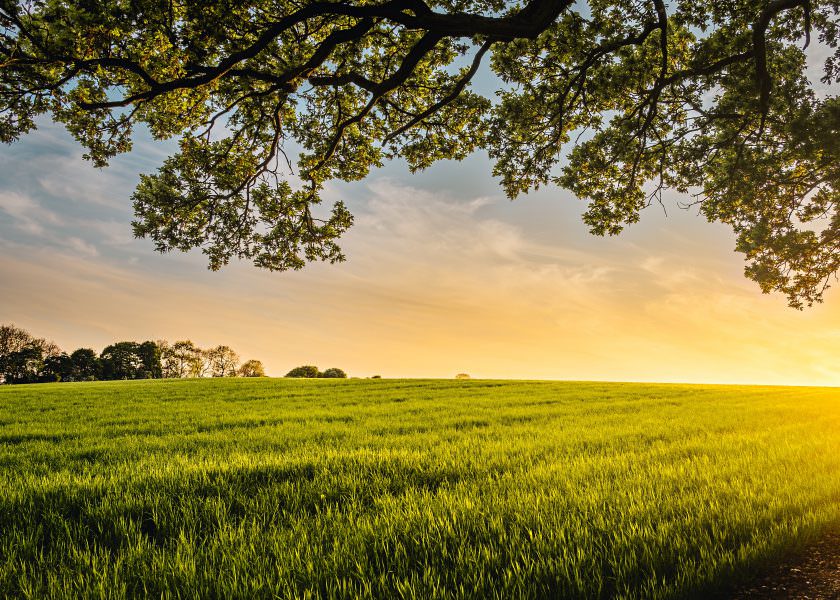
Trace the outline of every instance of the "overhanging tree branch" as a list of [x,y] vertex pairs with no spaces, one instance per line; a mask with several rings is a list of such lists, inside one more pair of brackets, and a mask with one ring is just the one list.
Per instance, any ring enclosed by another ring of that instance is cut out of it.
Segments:
[[[477,149],[487,149],[511,198],[547,183],[562,185],[590,203],[584,219],[594,233],[615,233],[636,220],[655,194],[669,186],[683,192],[702,188],[697,202],[708,218],[732,225],[748,263],[747,273],[765,289],[785,292],[794,306],[819,300],[824,282],[837,271],[836,242],[840,228],[840,157],[833,141],[840,135],[840,109],[833,95],[816,95],[804,77],[801,43],[776,21],[782,13],[803,7],[805,47],[814,26],[824,44],[836,49],[840,41],[834,0],[735,0],[700,10],[691,0],[579,3],[566,0],[463,2],[455,9],[440,0],[335,1],[254,0],[246,5],[143,0],[127,3],[103,3],[93,10],[84,3],[9,1],[0,5],[0,139],[10,142],[36,127],[38,116],[48,113],[66,125],[98,167],[130,148],[132,126],[146,124],[156,138],[181,137],[180,148],[154,175],[144,175],[135,195],[136,235],[152,237],[158,250],[203,248],[213,269],[238,256],[270,269],[298,269],[310,260],[342,260],[335,241],[353,220],[340,202],[328,216],[315,212],[328,179],[358,180],[388,157],[402,157],[413,171],[444,159],[461,159]],[[304,184],[296,188],[286,181],[280,160],[286,140],[301,149],[297,172]],[[480,69],[486,64],[502,83],[494,97],[469,88]],[[832,224],[823,232],[805,230],[801,225],[818,217]],[[840,69],[829,62],[825,81],[834,82]]]

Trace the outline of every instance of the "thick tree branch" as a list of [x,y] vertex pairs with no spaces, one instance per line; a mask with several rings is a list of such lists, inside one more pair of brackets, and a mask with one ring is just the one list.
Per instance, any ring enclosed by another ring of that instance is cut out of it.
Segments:
[[417,125],[430,116],[434,114],[447,105],[455,100],[462,92],[477,72],[483,57],[493,44],[492,40],[484,43],[476,54],[468,71],[456,83],[450,93],[440,100],[430,106],[408,122],[396,130],[389,134],[383,139],[383,143],[387,143],[403,133]]
[[[315,2],[272,24],[247,48],[233,53],[213,67],[196,67],[200,75],[179,78],[150,85],[148,90],[118,100],[82,104],[82,108],[89,110],[123,107],[134,103],[151,100],[163,94],[181,89],[194,88],[206,85],[230,72],[235,66],[255,57],[283,33],[298,24],[318,17],[331,16],[342,16],[362,19],[366,22],[371,19],[385,19],[412,29],[418,29],[433,33],[441,39],[445,37],[465,37],[484,36],[497,40],[534,37],[544,30],[561,12],[572,4],[572,0],[533,0],[520,11],[508,17],[489,17],[460,12],[449,14],[434,13],[427,9],[423,3],[411,0],[392,0],[381,5],[359,6],[341,3]],[[142,72],[140,65],[126,61],[120,67],[136,73]],[[349,34],[341,36],[344,42],[359,38],[364,34],[355,30],[355,36]],[[414,11],[413,16],[405,11]]]
[[376,105],[384,95],[395,89],[409,78],[420,61],[440,42],[441,38],[438,34],[426,33],[410,50],[395,73],[375,87],[368,102],[362,110],[354,116],[340,123],[337,127],[334,135],[322,157],[314,169],[316,171],[323,167],[335,152],[347,127],[360,122]]
[[752,31],[753,57],[755,62],[756,78],[759,89],[759,106],[762,117],[762,126],[769,110],[772,85],[772,78],[768,70],[767,59],[766,32],[773,18],[780,13],[800,6],[804,7],[806,19],[806,32],[810,31],[810,0],[774,0],[763,10],[754,24]]

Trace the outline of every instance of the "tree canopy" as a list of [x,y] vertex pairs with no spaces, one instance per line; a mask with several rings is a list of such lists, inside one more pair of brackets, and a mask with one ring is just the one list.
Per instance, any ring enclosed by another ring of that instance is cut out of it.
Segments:
[[328,368],[324,371],[317,376],[323,378],[348,378],[346,373],[343,369],[332,367],[334,368]]
[[266,376],[262,361],[251,359],[244,362],[238,369],[238,375],[241,377],[264,377]]
[[[481,148],[489,154],[505,192],[512,198],[548,183],[566,188],[589,203],[583,220],[595,235],[617,234],[667,189],[678,190],[710,220],[731,225],[747,261],[746,274],[766,291],[781,291],[796,308],[818,301],[840,266],[840,214],[838,210],[840,103],[831,93],[840,78],[838,0],[638,0],[634,1],[506,0],[202,0],[0,1],[0,139],[10,143],[35,127],[38,115],[49,113],[73,134],[96,166],[131,148],[133,127],[144,123],[158,140],[179,136],[179,150],[153,174],[144,174],[133,196],[135,235],[151,238],[159,251],[202,249],[215,270],[236,256],[272,270],[300,269],[307,261],[344,259],[337,241],[353,220],[343,203],[318,209],[324,184],[333,179],[356,181],[389,158],[400,157],[415,171],[442,159],[460,159]],[[809,80],[804,47],[815,40],[827,53],[820,84]],[[484,63],[496,77],[498,92],[484,96],[469,85]]]
[[320,373],[317,367],[313,365],[305,365],[294,368],[287,373],[284,377],[291,378],[315,378],[319,377]]
[[319,371],[318,367],[313,365],[304,365],[295,368],[288,372],[284,377],[291,378],[347,378],[347,375],[345,371],[337,367],[327,368],[324,372]]

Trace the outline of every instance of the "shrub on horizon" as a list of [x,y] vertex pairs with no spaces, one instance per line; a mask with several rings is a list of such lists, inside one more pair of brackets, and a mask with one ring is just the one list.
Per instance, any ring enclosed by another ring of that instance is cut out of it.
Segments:
[[292,378],[315,378],[319,377],[319,372],[317,367],[313,365],[303,365],[305,366],[300,366],[293,369],[286,374],[285,377]]
[[339,368],[329,368],[319,375],[319,377],[324,378],[347,378],[347,374],[343,370]]

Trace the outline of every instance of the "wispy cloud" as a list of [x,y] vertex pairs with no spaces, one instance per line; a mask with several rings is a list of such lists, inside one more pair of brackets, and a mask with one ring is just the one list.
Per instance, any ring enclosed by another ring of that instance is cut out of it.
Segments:
[[85,241],[77,237],[70,237],[66,238],[66,246],[79,254],[90,257],[95,257],[100,255],[96,247],[92,244]]
[[12,219],[13,226],[25,233],[38,236],[44,235],[46,225],[57,225],[61,223],[61,219],[58,214],[45,208],[32,198],[20,193],[5,191],[0,193],[0,209]]

